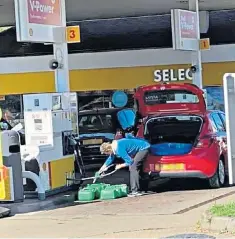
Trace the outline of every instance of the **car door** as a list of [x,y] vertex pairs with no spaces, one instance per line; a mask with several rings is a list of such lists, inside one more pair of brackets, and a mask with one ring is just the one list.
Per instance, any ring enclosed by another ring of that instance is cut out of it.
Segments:
[[222,113],[218,112],[215,112],[211,115],[217,130],[217,139],[218,143],[220,146],[220,150],[223,155],[225,159],[225,164],[226,172],[228,168],[227,157],[227,152],[226,129],[225,124],[222,117],[223,117]]

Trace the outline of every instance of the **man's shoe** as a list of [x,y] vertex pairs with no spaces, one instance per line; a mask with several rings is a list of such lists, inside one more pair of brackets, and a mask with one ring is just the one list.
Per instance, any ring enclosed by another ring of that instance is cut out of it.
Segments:
[[144,194],[140,192],[130,192],[132,193],[128,194],[128,197],[136,197],[141,196]]
[[141,191],[141,192],[143,195],[146,194],[144,195],[149,194],[155,194],[157,192],[147,190],[145,191]]

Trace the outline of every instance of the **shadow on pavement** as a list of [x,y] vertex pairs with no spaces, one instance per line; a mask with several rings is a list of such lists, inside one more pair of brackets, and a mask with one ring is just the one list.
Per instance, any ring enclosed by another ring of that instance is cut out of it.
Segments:
[[[176,179],[174,180],[157,180],[151,183],[149,190],[154,193],[159,194],[167,192],[180,192],[187,191],[204,190],[208,189],[208,185],[207,185],[206,181],[195,179],[196,180],[188,179]],[[78,190],[79,188],[75,186],[73,191],[72,191],[55,196],[54,195],[55,199],[53,199],[53,196],[48,198],[49,203],[44,204],[44,202],[39,202],[43,204],[39,208],[32,211],[49,211],[54,210],[58,208],[63,208],[76,206],[80,206],[88,204],[96,204],[104,201],[97,200],[90,202],[82,202],[76,201],[78,198]],[[113,184],[125,184],[129,185],[129,170],[120,170],[114,174],[106,177],[97,181],[98,182]],[[11,208],[12,212],[11,215],[15,214],[28,213],[18,209],[15,210]],[[95,171],[98,169],[93,169],[88,171],[87,172],[87,177],[93,176]],[[83,182],[82,187],[86,186],[86,184],[92,184],[92,180],[88,180]],[[37,204],[39,204],[36,198],[35,200],[31,201]],[[27,202],[26,205],[22,205],[27,208]]]
[[[162,193],[170,191],[188,191],[201,190],[205,190],[210,189],[208,184],[206,180],[198,179],[159,179],[161,180],[156,180],[150,183],[150,190],[151,190],[158,193]],[[99,180],[98,182],[108,183],[113,184],[125,184],[129,185],[129,171],[125,169],[123,170],[117,171],[116,173],[112,175]],[[87,171],[87,176],[93,176],[96,169],[92,168],[94,169]],[[92,180],[88,180],[90,181],[85,181],[82,185],[83,187],[84,185],[92,183]]]

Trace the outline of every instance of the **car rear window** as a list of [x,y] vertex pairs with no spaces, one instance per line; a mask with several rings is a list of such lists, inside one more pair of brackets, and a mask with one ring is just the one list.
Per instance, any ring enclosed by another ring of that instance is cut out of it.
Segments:
[[156,90],[158,91],[151,91],[145,92],[144,96],[144,100],[146,105],[160,104],[173,103],[198,103],[199,101],[198,97],[194,94],[191,92],[183,90],[166,90],[162,91]]
[[92,115],[87,115],[79,116],[79,132],[84,134],[95,133],[113,133],[115,130],[115,123],[113,118],[112,115],[106,114],[96,114]]

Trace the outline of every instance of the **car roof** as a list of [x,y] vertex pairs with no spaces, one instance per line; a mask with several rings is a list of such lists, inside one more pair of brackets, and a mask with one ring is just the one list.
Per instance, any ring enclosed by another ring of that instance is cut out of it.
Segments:
[[[80,117],[82,115],[91,115],[95,113],[96,114],[106,114],[106,113],[110,114],[115,113],[123,109],[126,109],[124,108],[96,108],[98,109],[87,110],[83,110],[79,112]],[[128,109],[130,108],[125,108]]]

